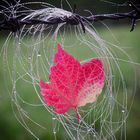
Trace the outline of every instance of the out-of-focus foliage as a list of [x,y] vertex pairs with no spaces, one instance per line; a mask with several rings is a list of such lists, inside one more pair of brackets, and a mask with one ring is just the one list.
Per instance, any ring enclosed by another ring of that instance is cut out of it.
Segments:
[[[6,68],[4,64],[4,57],[1,57],[0,62],[0,139],[3,140],[32,140],[33,138],[17,121],[15,118],[12,108],[10,98],[7,87],[10,83],[10,81],[5,81],[4,74],[7,75],[4,71]],[[119,46],[122,47],[126,46],[126,52],[132,57],[135,62],[139,63],[140,61],[140,54],[139,56],[140,48],[140,39],[139,41],[140,31],[139,33],[140,28],[138,25],[136,29],[134,32],[130,33],[129,31],[129,27],[122,27],[110,28],[112,32],[115,36],[116,38],[119,42]],[[127,140],[132,140],[132,139],[136,140],[139,139],[140,135],[140,119],[139,121],[140,115],[140,101],[139,103],[140,97],[140,81],[139,83],[140,76],[139,65],[134,65],[135,67],[137,77],[136,94],[131,110],[128,120],[127,127]],[[52,131],[52,125],[50,122],[51,117],[49,113],[43,109],[43,106],[42,109],[38,112],[34,107],[34,110],[29,114],[33,114],[34,118],[34,119],[38,119],[40,124],[44,124],[47,129],[45,130],[40,129],[36,130],[36,128],[30,128],[34,131],[37,132],[41,140],[52,140],[54,139]],[[103,30],[100,30],[100,31],[105,39],[112,42],[114,40],[110,40],[110,38],[112,38],[111,34],[107,31]],[[24,85],[19,85],[19,88],[20,86],[23,92],[23,89],[25,93],[29,93],[29,95],[28,99],[30,100],[34,100],[33,96],[32,98],[32,93],[29,88],[24,88]],[[67,137],[63,134],[64,132],[60,130],[58,134],[57,132],[57,140],[65,140],[63,139]],[[1,37],[0,40],[0,50],[5,40],[5,38]],[[129,73],[127,73],[127,68],[124,64],[123,66],[123,70],[126,70],[126,76],[128,75],[129,78]],[[12,52],[14,51],[9,49],[10,52],[7,53],[11,55],[10,59],[12,59]],[[128,78],[129,82],[128,83],[132,84],[133,82],[132,80]],[[84,51],[80,50],[81,54],[84,54]],[[80,55],[79,54],[75,54],[77,52],[71,52],[76,55]],[[130,100],[128,95],[128,105]],[[46,122],[46,125],[43,123]],[[13,48],[12,45],[11,48]],[[28,120],[27,121],[29,124]]]

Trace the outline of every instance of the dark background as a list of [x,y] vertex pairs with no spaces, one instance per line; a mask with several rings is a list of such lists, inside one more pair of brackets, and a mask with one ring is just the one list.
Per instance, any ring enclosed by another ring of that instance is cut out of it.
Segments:
[[[84,10],[87,9],[92,12],[97,14],[98,13],[103,13],[118,12],[118,10],[126,11],[125,7],[121,8],[119,6],[115,6],[115,4],[122,4],[128,1],[124,0],[75,0],[77,1],[72,0],[68,0],[68,1],[73,8],[74,3],[75,4],[77,5],[77,11],[81,13],[85,13]],[[60,4],[60,0],[41,0],[37,2],[46,2],[51,4],[57,7],[58,7],[62,6]],[[11,5],[15,5],[17,3],[16,0],[5,0]],[[71,10],[68,7],[68,5],[65,0],[63,0],[63,3],[64,9],[68,9]],[[20,3],[29,2],[33,2],[36,0],[21,0]],[[133,2],[135,4],[140,4],[140,1],[138,0],[134,0],[130,1]],[[5,2],[1,1],[0,0],[0,5],[3,5],[7,7],[7,4]],[[32,6],[33,8],[35,7],[33,6]]]

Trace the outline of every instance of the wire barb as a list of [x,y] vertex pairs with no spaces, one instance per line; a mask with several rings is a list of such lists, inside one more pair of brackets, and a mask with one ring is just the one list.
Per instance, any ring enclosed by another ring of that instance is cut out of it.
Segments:
[[[64,23],[72,25],[81,25],[81,27],[84,33],[85,33],[85,27],[84,25],[88,22],[96,22],[104,20],[113,20],[126,19],[130,19],[132,22],[132,26],[130,31],[133,31],[135,27],[136,23],[136,21],[140,20],[140,8],[135,5],[130,1],[128,3],[129,8],[130,7],[132,7],[132,9],[130,12],[124,13],[103,14],[88,16],[89,17],[80,16],[79,14],[75,13],[76,11],[76,5],[74,5],[73,14],[72,12],[70,16],[64,16],[66,15],[60,17],[59,14],[56,16],[49,18],[47,21],[42,19],[38,19],[37,17],[29,18],[24,18],[28,16],[27,13],[22,12],[22,16],[20,17],[15,17],[14,15],[9,17],[7,17],[7,13],[5,13],[2,11],[0,11],[0,16],[4,17],[3,18],[0,23],[0,30],[8,30],[14,32],[18,31],[24,25],[33,25],[42,24],[49,25],[53,25],[61,23]],[[63,9],[60,10],[63,11]],[[49,8],[52,9],[54,8]],[[31,14],[33,13],[28,13]],[[42,16],[41,14],[40,16]]]

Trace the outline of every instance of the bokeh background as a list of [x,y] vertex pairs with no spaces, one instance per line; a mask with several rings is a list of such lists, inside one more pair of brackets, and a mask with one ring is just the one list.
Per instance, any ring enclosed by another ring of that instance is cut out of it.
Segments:
[[[134,65],[137,77],[136,93],[133,104],[131,108],[131,111],[128,118],[127,127],[127,140],[139,140],[140,136],[140,81],[139,83],[140,75],[140,67],[138,63],[140,63],[140,25],[138,22],[134,31],[130,33],[130,28],[131,22],[128,20],[124,20],[122,21],[105,21],[105,22],[109,27],[112,33],[110,33],[110,32],[96,23],[95,24],[96,27],[100,32],[104,38],[105,39],[114,43],[114,44],[118,44],[112,39],[112,34],[115,36],[115,37],[119,42],[118,46],[123,47],[127,47],[126,51],[132,58],[137,64]],[[5,81],[4,74],[4,69],[6,69],[3,62],[3,55],[1,55],[0,58],[0,140],[32,140],[33,138],[17,121],[14,115],[11,105],[10,97],[9,96],[7,87],[10,83],[9,80]],[[89,13],[84,11],[84,10],[88,10],[92,12],[94,14],[106,13],[125,12],[131,9],[124,7],[122,7],[114,6],[108,2],[103,1],[99,0],[80,0],[72,1],[74,0],[69,0],[69,2],[73,8],[74,3],[75,4],[77,5],[77,10],[76,12],[81,14],[84,15],[89,15]],[[38,130],[39,136],[42,140],[53,140],[54,138],[50,131],[46,131],[40,132],[42,131]],[[46,122],[49,122],[49,118],[48,113],[46,116],[44,111],[43,109],[39,112],[33,111],[35,117],[39,117],[41,122],[41,120],[46,120]],[[8,32],[4,32],[0,31],[0,49],[2,49],[2,47],[7,37]],[[57,6],[55,7],[60,7],[60,0],[46,0],[46,2],[51,3],[51,4]],[[70,10],[69,6],[68,5],[65,0],[63,0],[63,5],[65,9]],[[123,3],[127,1],[123,0],[110,0],[111,2],[116,3]],[[62,133],[60,133],[57,138],[59,140],[63,140],[63,137],[64,138]],[[21,87],[25,92],[29,92],[27,88],[23,88],[24,86],[23,84]],[[10,3],[15,4],[15,1],[6,0]],[[132,2],[139,4],[139,0],[135,1]],[[1,5],[6,5],[1,0]],[[27,0],[21,0],[21,2],[27,2]],[[123,68],[126,69],[126,74],[127,72],[127,66]],[[130,82],[128,83],[134,83],[129,78]],[[12,50],[10,51],[9,54],[10,54],[14,51]],[[31,7],[33,8],[37,8],[37,6],[35,7]],[[40,112],[44,112],[44,117],[43,114],[43,113]],[[28,97],[31,98],[33,97]]]

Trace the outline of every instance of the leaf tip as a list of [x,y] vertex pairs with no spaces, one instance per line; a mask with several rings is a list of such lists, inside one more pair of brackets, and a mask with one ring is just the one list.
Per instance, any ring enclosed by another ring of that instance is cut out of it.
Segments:
[[44,89],[50,88],[49,87],[49,85],[42,80],[41,79],[39,84],[41,91]]
[[39,80],[41,81],[39,83],[40,87],[44,87],[45,83],[43,80]]
[[59,50],[62,50],[62,46],[59,42],[57,46],[59,52]]

